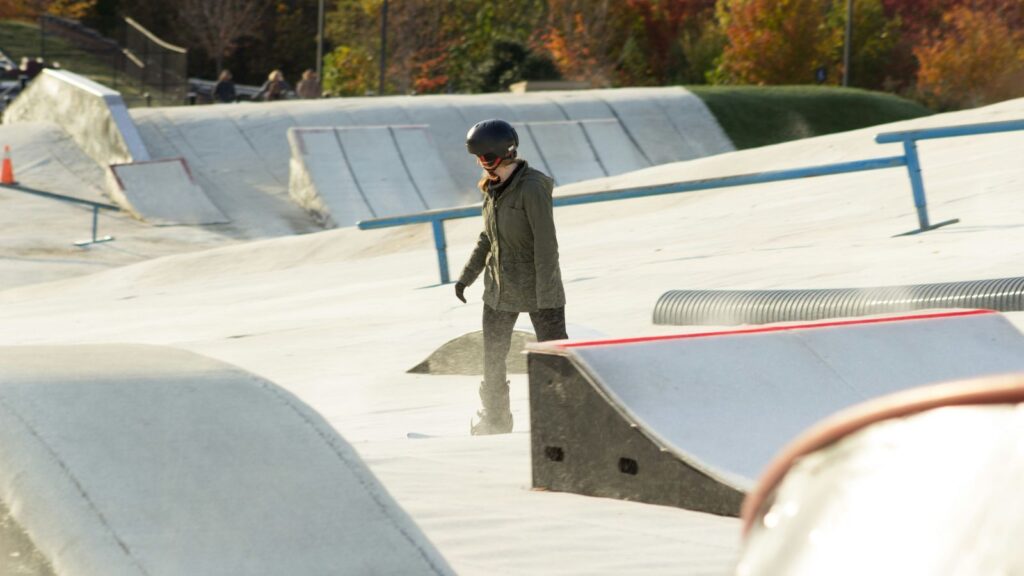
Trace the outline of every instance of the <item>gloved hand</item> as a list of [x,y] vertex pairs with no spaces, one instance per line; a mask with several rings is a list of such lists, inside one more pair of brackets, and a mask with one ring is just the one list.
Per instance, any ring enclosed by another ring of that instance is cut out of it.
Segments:
[[463,282],[457,282],[455,285],[455,293],[456,297],[464,303],[468,302],[464,296],[464,293],[466,286]]

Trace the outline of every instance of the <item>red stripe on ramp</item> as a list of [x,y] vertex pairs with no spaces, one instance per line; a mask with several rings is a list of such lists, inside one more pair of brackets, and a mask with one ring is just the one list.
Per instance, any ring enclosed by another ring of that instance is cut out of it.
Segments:
[[600,340],[573,342],[569,341],[563,344],[551,343],[551,346],[562,349],[585,347],[631,344],[729,335],[765,333],[794,330],[881,323],[916,320],[959,317],[988,314],[996,314],[994,310],[977,309],[964,311],[911,315],[892,317],[850,320],[781,326],[774,326],[734,330],[628,338],[622,339]]

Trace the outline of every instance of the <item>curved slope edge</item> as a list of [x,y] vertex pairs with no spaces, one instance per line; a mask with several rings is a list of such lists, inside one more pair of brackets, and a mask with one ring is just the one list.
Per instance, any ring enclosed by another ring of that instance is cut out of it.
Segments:
[[4,377],[0,385],[0,497],[37,546],[51,561],[57,574],[91,575],[166,574],[309,574],[356,573],[448,574],[452,571],[414,523],[378,483],[353,450],[319,415],[278,386],[234,367],[188,352],[167,348],[135,345],[0,347]]
[[[1024,370],[1024,337],[1002,316],[986,311],[968,311],[646,338],[537,345],[530,349],[531,416],[534,446],[535,485],[553,489],[595,493],[583,474],[598,459],[605,469],[614,469],[614,460],[633,459],[640,473],[609,474],[615,489],[628,499],[646,499],[651,491],[645,481],[671,486],[692,481],[696,490],[707,492],[716,485],[736,491],[748,490],[776,452],[799,433],[825,416],[864,400],[900,390],[953,379]],[[606,446],[630,449],[623,436],[642,436],[650,447],[697,472],[675,478],[643,476],[644,463],[628,454],[609,454]],[[583,389],[599,401],[578,410],[564,388]],[[708,511],[728,505],[728,514],[740,511],[730,502],[676,504]],[[622,425],[596,424],[595,411],[608,409]],[[569,439],[582,452],[571,459],[562,443]],[[548,453],[552,446],[565,451],[561,460]],[[550,477],[556,484],[543,486]]]

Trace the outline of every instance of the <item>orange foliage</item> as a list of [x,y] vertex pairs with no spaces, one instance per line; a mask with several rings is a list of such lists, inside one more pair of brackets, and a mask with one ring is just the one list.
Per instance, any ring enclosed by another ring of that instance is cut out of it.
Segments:
[[919,60],[918,89],[922,96],[930,105],[945,109],[977,106],[1024,95],[1024,34],[1019,29],[1011,28],[1003,17],[995,10],[976,10],[963,5],[948,10],[943,17],[943,28],[938,32],[933,32],[928,40],[913,51]]
[[831,64],[832,46],[836,45],[836,35],[843,31],[826,27],[826,15],[831,5],[831,0],[720,0],[718,13],[729,42],[723,53],[719,74],[731,82],[758,84],[813,84],[817,68]]

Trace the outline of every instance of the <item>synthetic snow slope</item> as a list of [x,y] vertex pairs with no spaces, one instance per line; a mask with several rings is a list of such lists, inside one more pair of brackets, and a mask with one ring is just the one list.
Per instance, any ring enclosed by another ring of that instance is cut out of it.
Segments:
[[448,574],[452,572],[416,526],[373,477],[351,447],[314,412],[279,387],[235,367],[174,348],[132,345],[0,347],[4,376],[0,392],[0,498],[60,575],[278,574],[389,573],[398,574]]
[[[130,342],[174,345],[228,361],[273,380],[318,410],[354,447],[459,574],[622,574],[726,574],[735,561],[740,529],[736,521],[658,506],[530,491],[525,378],[511,376],[515,433],[504,437],[468,438],[469,419],[476,407],[478,377],[411,375],[405,371],[449,339],[480,328],[480,286],[469,287],[470,304],[458,303],[448,286],[437,286],[437,263],[429,226],[363,231],[348,229],[262,241],[158,259],[90,276],[0,292],[0,344]],[[916,236],[892,238],[917,226],[906,173],[898,169],[559,209],[555,211],[570,324],[613,336],[674,332],[680,328],[651,326],[651,311],[659,295],[672,288],[762,288],[866,286],[1022,275],[1024,258],[1024,168],[1018,160],[1024,134],[1011,133],[921,143],[922,161],[933,221],[959,217],[962,223]],[[689,179],[892,154],[895,150],[872,143],[877,131],[1024,117],[1024,99],[991,107],[671,165],[568,189]],[[460,269],[481,230],[479,218],[446,224],[453,272]],[[406,439],[408,431],[444,437]],[[590,336],[570,325],[569,336]],[[112,248],[99,245],[90,253],[105,254]],[[135,248],[119,240],[110,247]]]
[[[0,188],[0,212],[3,224],[0,229],[0,287],[6,288],[92,273],[166,255],[220,246],[236,241],[224,234],[226,230],[224,226],[175,228],[172,232],[162,231],[135,219],[125,212],[102,211],[98,220],[98,234],[115,236],[115,242],[85,249],[74,246],[73,242],[91,238],[92,208]],[[103,193],[105,189],[105,169],[85,154],[59,126],[47,123],[21,123],[13,125],[0,125],[0,145],[10,145],[15,178],[26,187],[95,202],[112,203]]]
[[[322,100],[131,110],[138,130],[154,158],[184,157],[209,196],[239,228],[247,230],[253,238],[307,232],[319,229],[288,197],[290,149],[286,135],[289,128],[371,127],[425,125],[437,149],[429,153],[438,157],[457,188],[449,191],[444,207],[462,205],[479,177],[479,169],[465,151],[465,132],[476,122],[497,116],[514,123],[578,120],[604,120],[618,123],[622,128],[595,133],[605,138],[618,140],[600,145],[602,150],[636,149],[643,158],[643,166],[690,159],[735,149],[700,99],[681,87],[506,94],[410,96],[375,98],[338,98]],[[385,161],[383,156],[397,152],[390,138],[382,142],[365,140],[341,146],[361,158],[348,158],[349,168],[360,185],[372,185],[381,170],[401,170],[400,160]],[[559,161],[558,168],[566,178],[584,176],[571,173],[572,162]],[[613,166],[628,167],[627,161],[639,161],[638,152],[632,150]],[[593,152],[582,146],[573,152],[583,161],[593,162]],[[416,159],[415,149],[403,150],[404,157]],[[380,130],[363,134],[368,138],[384,136]],[[403,210],[416,206],[400,204],[392,208]],[[548,146],[554,151],[560,142],[552,141]],[[529,161],[539,160],[524,153]]]

